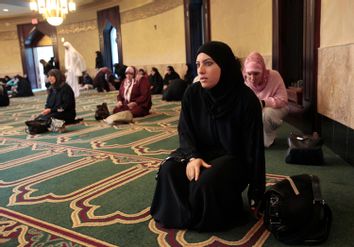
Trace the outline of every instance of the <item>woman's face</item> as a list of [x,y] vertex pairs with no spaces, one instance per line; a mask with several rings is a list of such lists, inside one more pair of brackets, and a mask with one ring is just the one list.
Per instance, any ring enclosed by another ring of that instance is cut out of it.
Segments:
[[134,76],[133,73],[129,72],[126,72],[125,74],[127,79],[130,81],[132,80]]
[[246,80],[251,83],[255,85],[258,85],[262,83],[262,76],[261,72],[257,71],[253,71],[251,70],[246,72]]
[[50,83],[52,85],[56,83],[56,77],[52,75],[49,75],[48,78],[48,80]]
[[210,89],[217,85],[220,79],[221,73],[221,69],[218,65],[211,57],[204,53],[199,53],[196,60],[197,70],[199,78],[200,83],[203,88]]

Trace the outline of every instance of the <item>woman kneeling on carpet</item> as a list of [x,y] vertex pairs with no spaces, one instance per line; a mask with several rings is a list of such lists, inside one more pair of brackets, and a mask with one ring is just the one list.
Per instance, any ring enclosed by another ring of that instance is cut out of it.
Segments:
[[182,107],[178,126],[180,147],[161,163],[158,174],[156,188],[151,208],[151,216],[165,228],[185,228],[200,231],[214,231],[225,230],[244,222],[246,214],[243,208],[242,192],[248,187],[248,198],[251,209],[255,209],[264,193],[265,187],[265,160],[264,153],[261,106],[255,94],[244,84],[240,62],[235,57],[230,47],[222,42],[212,41],[201,46],[198,51],[196,61],[199,78],[199,82],[195,83],[188,88],[182,100]]
[[46,120],[50,121],[51,117],[57,119],[64,120],[66,124],[75,122],[76,113],[75,106],[75,98],[74,93],[70,85],[65,82],[65,78],[62,74],[58,69],[53,69],[48,72],[48,81],[50,82],[51,86],[50,86],[45,107],[45,108],[37,118],[37,119]]
[[151,95],[150,88],[150,84],[148,81],[147,77],[143,76],[136,76],[136,71],[135,67],[131,66],[125,70],[126,77],[120,87],[119,92],[117,99],[116,107],[114,108],[113,113],[116,113],[124,111],[130,111],[134,117],[142,117],[149,114],[150,109],[152,105]]

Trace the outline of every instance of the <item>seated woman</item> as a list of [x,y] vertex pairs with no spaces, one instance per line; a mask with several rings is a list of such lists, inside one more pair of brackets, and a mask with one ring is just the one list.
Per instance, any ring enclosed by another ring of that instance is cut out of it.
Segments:
[[115,113],[123,111],[128,110],[132,113],[133,117],[142,117],[149,114],[150,109],[152,105],[150,88],[150,84],[145,76],[135,78],[136,76],[136,69],[132,66],[128,66],[125,72],[126,77],[120,87],[116,105],[113,111]]
[[82,83],[82,84],[80,89],[87,90],[93,89],[93,80],[89,74],[88,74],[87,71],[83,72]]
[[177,72],[175,72],[174,68],[171,66],[167,66],[167,73],[166,73],[163,81],[164,85],[163,84],[162,100],[171,101],[177,101],[181,100],[185,90],[187,86],[187,82],[181,79]]
[[31,85],[27,77],[26,76],[24,77],[18,75],[17,78],[18,78],[17,89],[16,97],[25,97],[34,96]]
[[243,72],[246,85],[252,89],[261,102],[263,108],[262,112],[263,116],[264,142],[265,147],[270,147],[273,143],[276,137],[276,131],[281,125],[285,117],[288,113],[288,98],[286,88],[283,80],[281,76],[276,70],[267,70],[262,55],[256,52],[253,52],[249,54],[244,63]]
[[215,231],[228,229],[244,221],[245,217],[243,206],[242,192],[248,187],[248,198],[252,211],[258,205],[265,189],[265,164],[262,123],[261,107],[256,96],[243,82],[240,62],[236,58],[229,46],[221,42],[212,41],[205,44],[198,49],[196,62],[199,80],[188,88],[183,97],[178,129],[179,133],[179,148],[168,157],[161,165],[158,173],[155,193],[150,211],[153,218],[165,228],[185,228],[200,231]]
[[6,82],[6,89],[10,95],[10,97],[12,97],[16,95],[17,93],[17,87],[19,79],[18,78],[19,75],[16,75],[15,77],[11,79]]
[[173,66],[167,66],[165,76],[164,74],[163,85],[163,91],[166,90],[171,80],[178,79],[180,79],[180,77],[178,73],[174,70]]
[[0,107],[7,106],[11,103],[10,102],[8,94],[6,88],[4,84],[0,83]]
[[74,93],[71,87],[65,82],[65,78],[63,74],[57,69],[53,69],[48,72],[48,80],[51,85],[49,88],[47,99],[45,106],[45,108],[36,119],[47,120],[49,123],[51,118],[54,118],[64,120],[66,124],[73,123],[75,122],[76,113],[75,106],[76,106]]
[[152,67],[150,74],[148,78],[151,85],[151,93],[154,94],[160,94],[162,93],[163,83],[163,79],[161,75],[156,67]]
[[174,80],[170,80],[168,87],[163,91],[163,94],[162,99],[168,101],[180,101],[182,98],[186,89],[187,89],[188,85],[187,81],[180,79],[172,79]]

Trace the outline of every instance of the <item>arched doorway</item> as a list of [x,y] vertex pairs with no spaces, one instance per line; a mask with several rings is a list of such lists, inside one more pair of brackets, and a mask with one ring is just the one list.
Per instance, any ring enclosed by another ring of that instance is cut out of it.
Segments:
[[97,19],[99,34],[100,51],[102,52],[104,61],[104,65],[112,69],[113,71],[113,65],[116,61],[123,64],[122,45],[120,25],[120,17],[119,6],[114,7],[98,11],[97,14]]
[[115,27],[108,21],[107,21],[103,32],[104,46],[104,52],[103,50],[104,58],[104,65],[112,69],[114,63],[118,63],[119,61],[119,52],[116,40],[117,32]]
[[18,35],[20,43],[21,56],[22,62],[22,66],[24,75],[27,75],[33,89],[37,89],[42,87],[42,84],[38,76],[39,72],[38,57],[44,56],[43,54],[38,56],[38,52],[42,52],[37,50],[38,45],[41,46],[48,46],[52,47],[47,49],[53,52],[47,55],[54,56],[55,60],[55,64],[59,67],[58,51],[57,42],[57,35],[56,28],[50,25],[46,22],[41,22],[36,25],[30,24],[25,24],[17,25]]
[[186,41],[186,57],[187,63],[191,65],[193,73],[193,76],[196,76],[196,67],[195,60],[197,51],[202,44],[210,40],[210,18],[209,9],[210,7],[209,0],[184,0],[184,13],[185,19]]
[[320,17],[320,10],[321,0],[291,0],[285,1],[277,0],[273,0],[273,58],[272,63],[274,69],[278,70],[283,77],[287,87],[297,80],[302,80],[302,85],[303,95],[302,102],[303,108],[293,110],[294,116],[290,113],[287,120],[304,132],[309,134],[313,131],[320,131],[319,119],[317,115],[317,64],[319,43]]

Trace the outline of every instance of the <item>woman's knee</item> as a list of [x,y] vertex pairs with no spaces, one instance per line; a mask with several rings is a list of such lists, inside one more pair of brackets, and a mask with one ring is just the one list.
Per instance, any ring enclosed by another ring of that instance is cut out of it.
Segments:
[[174,176],[183,172],[185,169],[181,168],[182,164],[179,163],[173,160],[165,160],[160,166],[158,174],[159,177],[169,177]]

